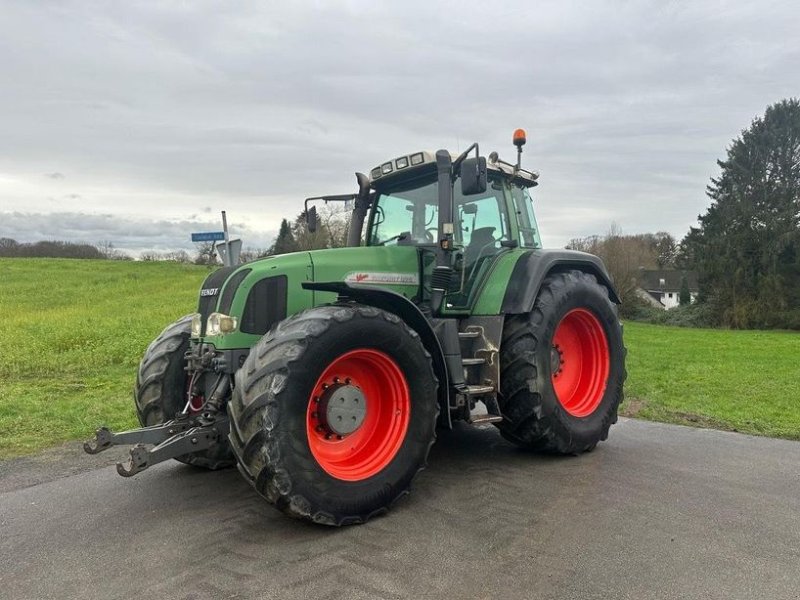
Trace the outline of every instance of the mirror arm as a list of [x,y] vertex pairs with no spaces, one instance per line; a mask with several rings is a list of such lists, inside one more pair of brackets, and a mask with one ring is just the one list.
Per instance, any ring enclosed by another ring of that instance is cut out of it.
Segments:
[[452,164],[452,178],[455,182],[456,177],[460,172],[461,163],[464,161],[472,150],[475,149],[475,155],[477,159],[479,156],[479,146],[477,142],[476,142],[471,145],[454,160]]

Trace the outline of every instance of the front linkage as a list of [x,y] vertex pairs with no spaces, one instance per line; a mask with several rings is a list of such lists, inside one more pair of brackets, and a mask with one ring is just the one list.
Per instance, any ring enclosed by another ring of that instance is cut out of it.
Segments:
[[[229,431],[229,420],[224,408],[230,393],[230,375],[224,372],[218,373],[212,392],[206,401],[197,388],[204,375],[214,372],[215,353],[199,345],[183,353],[182,357],[186,364],[184,370],[187,374],[186,405],[173,419],[160,424],[114,433],[104,426],[96,430],[94,439],[84,442],[83,449],[90,454],[97,454],[116,445],[132,445],[129,459],[124,463],[116,463],[117,472],[122,476],[130,477],[158,463],[211,449],[218,445],[226,445]],[[181,356],[181,352],[173,352],[175,360]],[[195,404],[199,399],[200,405]]]

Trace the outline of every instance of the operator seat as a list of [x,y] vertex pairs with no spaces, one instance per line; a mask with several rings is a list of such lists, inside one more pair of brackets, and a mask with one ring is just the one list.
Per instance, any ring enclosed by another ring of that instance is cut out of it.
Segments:
[[494,236],[495,227],[483,227],[475,229],[472,233],[469,243],[464,251],[464,264],[470,271],[480,258],[494,254],[496,240]]

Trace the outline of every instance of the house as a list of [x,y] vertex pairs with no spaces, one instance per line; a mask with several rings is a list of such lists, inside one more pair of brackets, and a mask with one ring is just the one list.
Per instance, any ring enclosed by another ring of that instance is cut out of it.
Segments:
[[666,309],[674,308],[680,304],[679,297],[682,284],[685,277],[690,294],[691,302],[695,301],[699,290],[697,273],[694,271],[669,269],[651,270],[640,268],[637,273],[636,282],[638,288],[637,294],[654,306]]

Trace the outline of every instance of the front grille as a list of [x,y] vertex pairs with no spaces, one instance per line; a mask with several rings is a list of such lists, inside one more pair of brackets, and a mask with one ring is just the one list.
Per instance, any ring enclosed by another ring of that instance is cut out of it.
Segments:
[[285,275],[262,279],[253,286],[247,298],[240,326],[240,330],[245,333],[263,335],[277,322],[285,318],[287,311],[287,279]]
[[218,312],[228,315],[230,312],[234,297],[240,285],[244,279],[251,271],[248,267],[247,269],[243,269],[231,277],[226,283],[219,304]]

